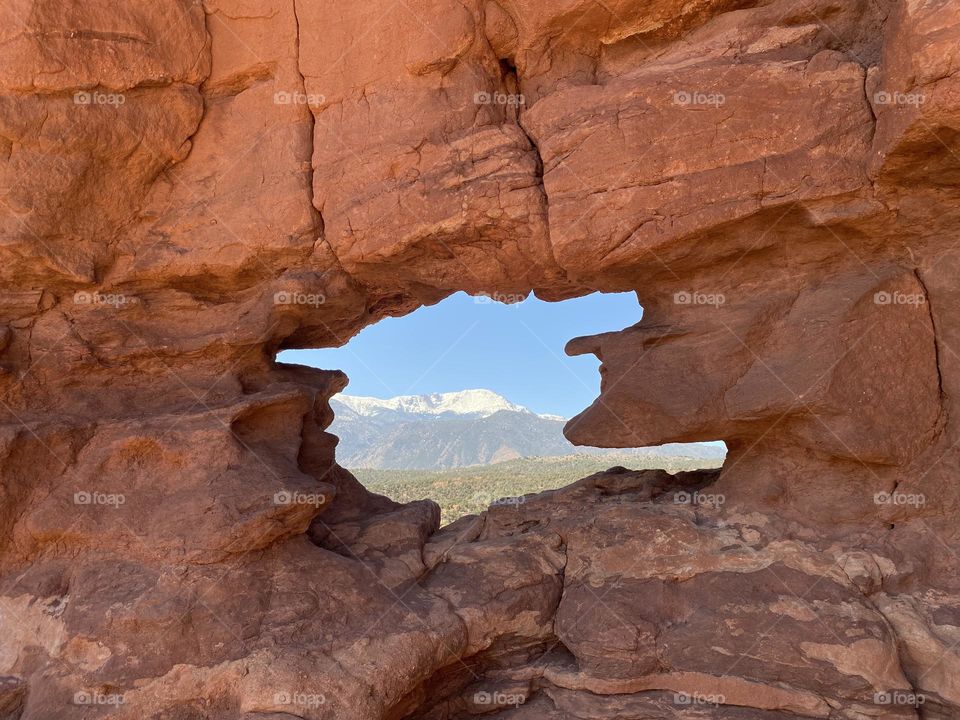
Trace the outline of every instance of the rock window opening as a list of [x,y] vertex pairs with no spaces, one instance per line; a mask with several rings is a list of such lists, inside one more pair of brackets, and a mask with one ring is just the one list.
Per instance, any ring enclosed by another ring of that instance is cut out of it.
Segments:
[[639,322],[642,311],[633,293],[597,294],[551,304],[535,298],[470,296],[460,292],[434,306],[421,308],[410,315],[382,320],[337,349],[283,351],[278,359],[283,362],[345,370],[351,385],[330,400],[335,417],[328,431],[338,437],[337,462],[373,491],[402,503],[429,498],[439,503],[444,524],[495,505],[521,504],[528,494],[561,487],[615,466],[633,470],[660,468],[673,472],[720,466],[726,450],[721,442],[679,443],[643,448],[600,448],[572,444],[563,434],[564,426],[597,398],[599,361],[592,355],[566,356],[563,346],[574,336],[618,330]]

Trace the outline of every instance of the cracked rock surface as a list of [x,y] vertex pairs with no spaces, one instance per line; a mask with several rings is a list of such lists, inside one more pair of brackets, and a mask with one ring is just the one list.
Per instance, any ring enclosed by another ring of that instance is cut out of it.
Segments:
[[[960,397],[960,4],[955,0],[419,0],[411,2],[304,0],[5,0],[0,21],[0,719],[459,720],[887,719],[950,720],[960,717],[960,431],[954,399]],[[730,451],[721,471],[678,475],[615,470],[442,527],[430,500],[402,506],[370,493],[337,464],[328,399],[347,384],[343,373],[276,363],[280,349],[337,346],[380,318],[401,315],[459,291],[560,300],[595,291],[635,291],[645,314],[637,326],[570,341],[568,353],[595,353],[602,361],[599,398],[566,426],[572,442],[609,448],[724,439]]]

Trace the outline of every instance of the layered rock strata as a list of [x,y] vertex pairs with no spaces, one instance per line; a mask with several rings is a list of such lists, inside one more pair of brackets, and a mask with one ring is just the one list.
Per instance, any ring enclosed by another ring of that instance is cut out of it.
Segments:
[[[960,4],[949,0],[480,1],[132,0],[112,3],[9,0],[0,9],[0,649],[0,713],[9,718],[334,718],[338,720],[496,718],[954,718],[960,716],[960,577],[957,550],[960,318],[955,311],[960,170]],[[565,430],[576,443],[614,447],[724,439],[731,451],[721,472],[678,477],[615,471],[439,529],[437,507],[428,501],[401,506],[367,492],[337,464],[328,398],[346,385],[342,373],[277,364],[280,349],[340,346],[363,327],[465,290],[511,300],[531,292],[548,300],[630,289],[645,309],[639,325],[573,341],[567,350],[602,358],[600,397]]]

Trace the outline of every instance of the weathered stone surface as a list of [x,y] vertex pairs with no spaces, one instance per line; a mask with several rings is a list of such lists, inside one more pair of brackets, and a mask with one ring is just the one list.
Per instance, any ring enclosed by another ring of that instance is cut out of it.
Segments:
[[[515,720],[621,718],[954,718],[960,716],[960,563],[958,559],[960,343],[957,232],[960,227],[960,5],[954,0],[588,1],[494,0],[330,3],[319,0],[8,1],[0,12],[0,718],[451,720],[482,715]],[[572,441],[610,447],[721,439],[731,449],[722,471],[689,476],[614,471],[438,529],[437,508],[428,501],[402,506],[369,493],[337,464],[328,398],[346,385],[342,373],[276,364],[279,349],[340,345],[368,324],[461,291],[558,299],[592,291],[635,290],[645,314],[637,326],[571,342],[568,351],[602,358],[600,397],[566,428]]]

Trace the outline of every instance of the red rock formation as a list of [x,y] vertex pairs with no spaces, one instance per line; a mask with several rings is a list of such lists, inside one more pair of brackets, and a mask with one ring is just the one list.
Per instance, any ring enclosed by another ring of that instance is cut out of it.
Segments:
[[[958,515],[960,340],[957,299],[960,157],[960,4],[943,0],[809,0],[356,2],[213,0],[97,2],[9,0],[0,9],[0,370],[0,718],[453,719],[483,714],[505,720],[623,718],[960,718],[960,595]],[[401,506],[369,493],[336,464],[328,398],[346,384],[342,373],[276,364],[279,349],[341,345],[366,325],[461,291],[569,297],[592,291],[635,290],[646,314],[636,327],[570,343],[603,359],[600,398],[567,426],[572,441],[613,447],[723,438],[731,450],[720,475],[610,472],[440,529],[432,502]]]

